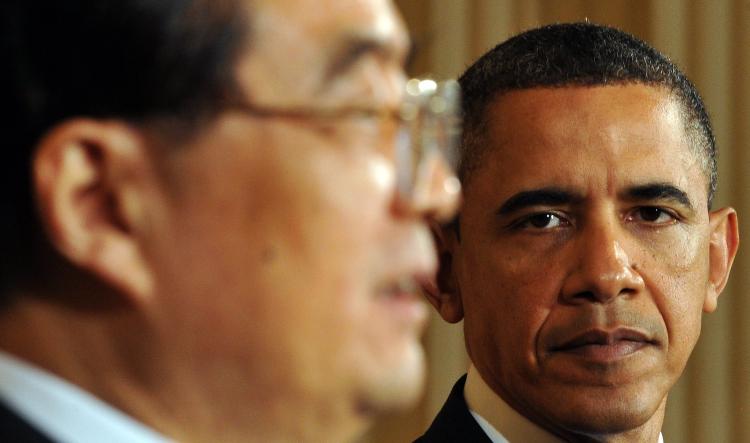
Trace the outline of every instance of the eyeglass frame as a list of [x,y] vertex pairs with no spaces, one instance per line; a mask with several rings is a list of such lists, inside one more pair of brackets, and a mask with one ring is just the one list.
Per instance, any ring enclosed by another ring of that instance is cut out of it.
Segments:
[[413,198],[417,186],[425,172],[427,160],[436,153],[440,153],[443,159],[455,174],[458,157],[458,140],[460,133],[460,90],[457,82],[452,80],[440,82],[428,79],[417,79],[413,78],[406,83],[404,101],[397,107],[350,106],[330,107],[300,106],[288,107],[279,107],[260,105],[243,101],[230,103],[225,108],[241,112],[259,118],[282,118],[298,120],[336,120],[360,117],[395,120],[398,125],[394,161],[397,174],[398,190],[400,195],[405,198]]

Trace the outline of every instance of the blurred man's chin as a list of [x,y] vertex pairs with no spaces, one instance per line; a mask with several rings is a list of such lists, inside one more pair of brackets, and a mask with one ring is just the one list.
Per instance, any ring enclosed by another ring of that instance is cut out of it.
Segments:
[[405,410],[415,405],[421,397],[423,391],[426,371],[423,350],[420,342],[416,339],[411,344],[396,366],[391,369],[382,371],[381,375],[374,375],[361,392],[358,406],[362,414],[377,415]]

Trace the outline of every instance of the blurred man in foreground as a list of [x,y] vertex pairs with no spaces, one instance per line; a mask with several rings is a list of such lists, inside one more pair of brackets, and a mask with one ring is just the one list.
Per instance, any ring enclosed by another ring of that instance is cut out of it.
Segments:
[[715,310],[738,246],[737,216],[732,208],[710,209],[717,182],[715,141],[704,105],[695,88],[671,62],[639,40],[614,29],[588,24],[552,25],[521,34],[496,47],[471,66],[460,80],[464,93],[465,128],[459,173],[464,187],[464,205],[456,222],[442,231],[439,289],[429,297],[444,319],[452,323],[463,319],[467,350],[472,363],[467,376],[457,383],[444,407],[420,442],[498,442],[617,441],[655,443],[660,440],[668,392],[678,379],[699,336],[702,314]]
[[409,41],[390,0],[302,0],[70,0],[66,1],[14,0],[2,5],[3,96],[2,247],[2,311],[0,315],[0,439],[6,441],[119,442],[178,441],[346,441],[357,436],[377,413],[411,404],[419,394],[424,371],[419,336],[426,313],[413,290],[435,270],[436,262],[424,218],[452,216],[459,191],[457,181],[438,151],[418,151],[409,165],[395,158],[408,133],[400,112],[405,81],[402,66]]

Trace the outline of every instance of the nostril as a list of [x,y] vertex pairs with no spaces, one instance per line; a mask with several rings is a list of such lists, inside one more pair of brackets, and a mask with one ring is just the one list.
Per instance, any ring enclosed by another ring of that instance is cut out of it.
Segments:
[[574,300],[581,300],[593,302],[597,301],[599,299],[593,291],[581,291],[583,292],[576,293],[573,297]]
[[638,292],[637,288],[625,287],[618,291],[612,287],[613,290],[609,291],[603,288],[600,290],[593,290],[581,291],[573,295],[570,299],[575,302],[576,301],[581,302],[581,301],[593,303],[605,303],[618,297],[628,297],[636,295]]

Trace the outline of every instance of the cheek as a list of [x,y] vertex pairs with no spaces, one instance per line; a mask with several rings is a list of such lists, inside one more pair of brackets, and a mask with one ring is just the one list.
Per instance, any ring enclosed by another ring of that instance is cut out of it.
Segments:
[[656,302],[667,330],[668,344],[667,354],[668,364],[674,373],[679,374],[683,369],[699,337],[701,329],[703,300],[705,289],[703,285],[694,278],[690,278],[688,272],[687,276],[678,276],[662,277],[660,288],[651,292],[662,296]]
[[327,182],[324,197],[331,205],[329,209],[337,211],[341,218],[341,222],[336,224],[338,229],[345,229],[365,233],[382,229],[386,220],[390,217],[390,205],[395,187],[395,172],[392,164],[384,158],[374,154],[367,155],[363,154],[358,156],[352,155],[347,162],[335,161],[331,167],[321,168],[321,178]]
[[190,177],[170,204],[169,223],[153,238],[171,256],[163,259],[170,267],[173,282],[187,282],[179,291],[222,293],[222,301],[241,304],[251,293],[275,293],[289,299],[314,292],[316,298],[299,300],[300,308],[317,309],[317,305],[335,304],[346,310],[356,311],[361,308],[351,297],[367,285],[370,272],[385,247],[381,240],[388,237],[389,221],[388,203],[393,187],[393,169],[387,161],[365,151],[336,145],[315,132],[301,129],[286,135],[286,143],[274,143],[290,130],[285,124],[277,128],[271,127],[257,145],[242,143],[223,145],[222,155],[213,155],[212,147],[185,156],[182,176]]
[[660,299],[673,306],[669,311],[685,316],[694,311],[701,312],[708,285],[709,258],[708,253],[709,248],[708,235],[693,228],[679,227],[670,232],[642,243],[642,250],[639,259],[645,279],[654,286]]
[[465,326],[470,354],[494,353],[500,357],[487,356],[487,362],[515,361],[527,366],[532,365],[536,358],[535,344],[539,333],[556,303],[561,278],[555,274],[558,270],[552,264],[556,262],[553,256],[537,257],[497,248],[467,245],[466,249],[477,252],[463,260],[459,277],[465,312]]
[[672,237],[669,242],[659,243],[659,247],[653,246],[647,249],[647,254],[642,258],[643,264],[642,275],[666,326],[670,346],[669,353],[672,364],[681,368],[685,363],[700,334],[703,306],[707,294],[708,274],[708,245],[707,236],[686,230],[682,230]]
[[[282,189],[277,195],[262,194],[264,200],[271,200],[268,221],[287,225],[281,234],[295,235],[300,243],[291,250],[295,256],[307,251],[326,264],[336,260],[345,266],[359,262],[353,255],[369,254],[378,249],[377,238],[387,228],[390,215],[389,205],[395,183],[393,165],[366,147],[349,146],[344,140],[338,140],[334,134],[321,134],[307,130],[294,144],[279,149],[281,158],[278,175],[268,177],[270,187],[277,187]],[[315,266],[315,260],[311,260],[311,265]]]
[[392,242],[394,223],[390,209],[394,186],[394,172],[391,164],[375,155],[353,152],[345,156],[334,152],[332,156],[320,159],[313,167],[314,178],[301,186],[317,189],[317,195],[302,202],[306,208],[300,222],[303,226],[308,247],[314,251],[311,266],[321,262],[325,268],[318,271],[329,274],[339,271],[346,280],[342,283],[349,287],[340,288],[342,294],[352,293],[355,288],[371,282],[366,281],[373,273],[378,274]]

